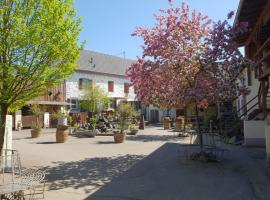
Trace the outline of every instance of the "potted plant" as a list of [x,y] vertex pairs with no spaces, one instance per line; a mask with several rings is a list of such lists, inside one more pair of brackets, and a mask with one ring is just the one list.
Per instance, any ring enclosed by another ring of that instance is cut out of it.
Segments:
[[135,124],[131,124],[129,128],[130,132],[128,133],[131,135],[136,135],[138,133],[139,129],[139,127]]
[[67,121],[68,121],[68,115],[66,111],[63,111],[61,110],[53,114],[52,117],[56,119],[57,119],[57,123],[56,138],[56,142],[59,143],[65,143],[67,141],[68,137],[68,136],[70,132]]
[[68,124],[68,114],[64,111],[59,111],[57,114],[57,119],[58,125],[62,126],[61,125],[67,126]]
[[31,131],[31,136],[32,138],[36,138],[41,136],[41,134],[42,130],[41,132],[42,125],[40,121],[40,118],[43,114],[43,109],[40,105],[35,104],[31,105],[30,109],[32,113],[35,118],[35,122],[31,125],[32,130]]
[[31,128],[32,128],[31,132],[31,136],[32,138],[36,138],[40,137],[42,133],[41,130],[42,127],[41,126],[39,123],[36,123],[32,125]]
[[125,139],[125,130],[128,129],[129,119],[131,117],[135,115],[135,111],[132,105],[128,103],[122,103],[119,107],[116,113],[118,121],[118,131],[114,131],[114,141],[117,143],[123,143]]
[[91,137],[95,137],[99,132],[97,128],[96,130],[97,122],[98,120],[96,116],[92,116],[94,117],[90,118],[90,123],[91,125],[90,132],[89,136]]

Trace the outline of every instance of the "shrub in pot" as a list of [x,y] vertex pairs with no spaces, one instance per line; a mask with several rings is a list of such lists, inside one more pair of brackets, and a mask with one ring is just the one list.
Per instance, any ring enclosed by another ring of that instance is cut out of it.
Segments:
[[34,124],[30,127],[32,128],[31,132],[31,136],[32,138],[36,138],[40,137],[42,133],[41,130],[41,125],[38,123]]
[[132,105],[128,103],[122,103],[119,107],[116,113],[118,121],[118,131],[114,131],[114,140],[116,143],[120,143],[124,142],[125,138],[125,130],[128,129],[129,119],[133,116],[135,115],[135,111]]
[[32,138],[36,138],[41,136],[41,131],[42,125],[40,121],[40,117],[43,115],[44,111],[45,108],[40,106],[41,105],[34,104],[32,105],[31,105],[30,109],[32,113],[35,118],[35,122],[32,124],[31,128],[32,128],[31,132],[31,136]]
[[139,129],[139,127],[134,124],[131,124],[129,128],[129,134],[132,135],[136,135],[138,133]]
[[57,119],[57,123],[56,138],[56,142],[59,143],[65,143],[67,141],[68,137],[68,136],[70,132],[68,125],[68,116],[69,116],[67,112],[63,110],[60,110],[60,111],[53,113],[52,116],[55,119]]
[[98,119],[97,118],[96,116],[92,116],[94,117],[90,118],[91,129],[90,130],[90,135],[88,136],[92,137],[95,137],[99,132],[96,128]]

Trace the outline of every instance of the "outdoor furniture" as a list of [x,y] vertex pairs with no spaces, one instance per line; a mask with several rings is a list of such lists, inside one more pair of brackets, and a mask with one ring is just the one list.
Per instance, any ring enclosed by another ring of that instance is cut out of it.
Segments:
[[[20,157],[18,151],[14,150],[10,150],[4,149],[0,157],[0,176],[1,180],[0,185],[0,199],[25,199],[25,195],[30,197],[27,199],[34,199],[35,195],[42,193],[42,198],[44,198],[45,178],[45,172],[41,170],[37,169],[24,169],[22,170]],[[42,191],[37,191],[37,186],[42,184],[43,188]],[[29,193],[25,193],[26,190]]]

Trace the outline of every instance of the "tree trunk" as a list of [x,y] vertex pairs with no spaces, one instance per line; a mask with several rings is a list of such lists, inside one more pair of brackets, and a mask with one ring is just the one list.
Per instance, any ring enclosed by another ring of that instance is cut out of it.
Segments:
[[3,147],[4,143],[5,132],[6,122],[6,116],[8,113],[8,106],[5,104],[1,104],[0,107],[0,150],[1,150],[0,152],[2,152]]
[[201,150],[203,147],[203,138],[202,134],[200,130],[199,117],[199,113],[198,108],[196,103],[195,108],[196,123],[197,132],[199,139],[199,143]]

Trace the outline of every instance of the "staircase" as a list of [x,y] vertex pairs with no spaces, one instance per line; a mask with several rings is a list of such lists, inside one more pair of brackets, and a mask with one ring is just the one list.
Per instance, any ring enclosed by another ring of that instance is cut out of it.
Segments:
[[[265,119],[270,111],[270,91],[268,90],[269,91],[265,94],[262,93],[261,86],[260,87],[258,94],[250,100],[247,103],[237,110],[237,113],[240,119],[243,120],[255,120],[253,119],[260,120],[265,120]],[[246,108],[249,106],[249,107],[247,110]]]
[[241,134],[241,130],[243,125],[240,121],[233,107],[233,106],[232,102],[224,102],[219,105],[219,126],[220,134],[224,136],[232,137],[232,136]]

